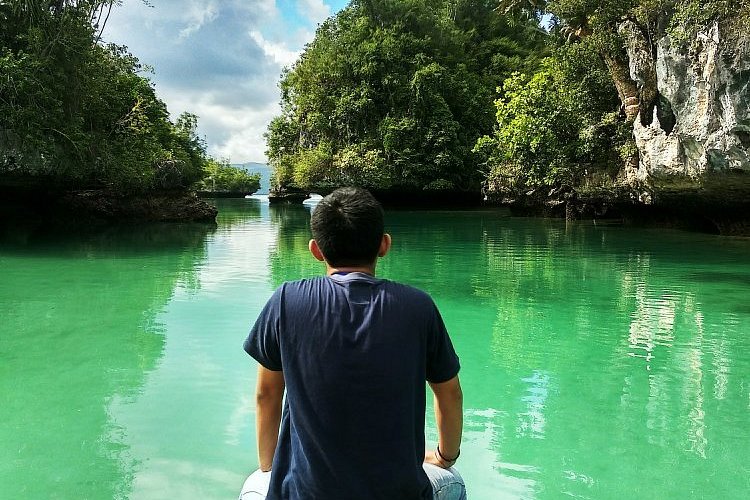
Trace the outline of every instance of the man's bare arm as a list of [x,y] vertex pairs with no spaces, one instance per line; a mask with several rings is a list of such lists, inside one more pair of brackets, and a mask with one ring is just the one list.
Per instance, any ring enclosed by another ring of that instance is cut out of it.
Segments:
[[439,439],[439,454],[429,452],[426,456],[426,461],[445,468],[456,462],[448,460],[457,458],[460,451],[463,421],[463,396],[458,376],[441,383],[429,383],[434,395],[434,406]]
[[274,455],[277,444],[282,411],[282,403],[285,386],[283,371],[271,371],[259,365],[256,392],[256,426],[259,466],[261,471],[267,471],[271,470]]

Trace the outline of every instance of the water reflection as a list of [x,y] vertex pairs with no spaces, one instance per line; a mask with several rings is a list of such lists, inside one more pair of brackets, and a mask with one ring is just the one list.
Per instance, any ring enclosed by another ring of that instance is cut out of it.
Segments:
[[226,198],[222,199],[212,199],[208,201],[218,208],[218,212],[217,219],[217,223],[221,231],[228,231],[237,226],[245,226],[259,221],[262,215],[264,207],[264,203],[259,199],[255,198],[247,198],[237,199]]
[[109,407],[111,418],[127,431],[129,453],[134,457],[145,457],[135,471],[130,498],[157,498],[164,495],[206,499],[231,497],[236,494],[245,476],[255,467],[253,415],[254,409],[253,387],[255,366],[241,348],[242,341],[264,302],[272,291],[268,269],[269,254],[276,244],[276,229],[272,223],[268,204],[255,199],[214,200],[219,210],[218,229],[206,239],[206,260],[197,273],[201,286],[200,293],[193,294],[179,287],[158,318],[167,332],[163,356],[157,369],[150,373],[139,396],[131,400],[113,400]]
[[308,244],[311,237],[309,222],[312,208],[308,205],[295,205],[281,204],[270,206],[271,221],[276,229],[276,245],[271,251],[269,256],[271,277],[273,285],[277,286],[285,281],[320,275],[324,272],[323,264],[314,259],[308,250]]
[[[438,303],[461,358],[466,411],[461,469],[474,499],[517,498],[670,498],[703,495],[730,499],[750,489],[748,412],[750,408],[750,310],[746,304],[750,291],[750,242],[692,235],[505,218],[490,211],[386,213],[386,224],[394,239],[393,252],[379,263],[379,275],[427,289]],[[38,228],[0,241],[0,416],[9,423],[0,428],[0,489],[24,497],[47,491],[82,491],[81,496],[152,498],[163,492],[201,498],[231,497],[253,464],[253,367],[239,347],[249,325],[273,289],[282,281],[321,274],[323,267],[308,254],[310,209],[303,206],[270,207],[264,200],[217,200],[220,210],[217,228],[160,229],[68,238],[50,237]],[[433,417],[428,416],[428,443],[437,439]],[[59,408],[60,417],[48,415],[50,406]]]
[[[738,421],[746,414],[746,389],[750,384],[750,365],[739,353],[750,347],[750,339],[736,328],[750,328],[750,314],[738,314],[750,289],[750,266],[746,258],[749,242],[717,240],[679,233],[636,231],[497,218],[482,213],[408,214],[392,214],[395,256],[381,267],[390,275],[430,290],[441,308],[462,357],[462,378],[467,391],[466,435],[474,453],[484,446],[497,454],[492,460],[482,453],[481,472],[466,472],[471,484],[487,484],[511,498],[557,498],[560,493],[585,498],[645,496],[661,497],[717,488],[727,492],[749,486],[741,466],[728,457],[748,457],[750,434]],[[706,469],[717,477],[731,477],[732,487],[706,477]],[[669,470],[673,477],[665,483],[659,471]],[[497,471],[489,477],[485,460]]]
[[530,377],[521,380],[528,385],[526,393],[521,399],[525,407],[524,411],[518,414],[518,426],[515,433],[520,437],[527,437],[537,439],[543,439],[545,436],[545,429],[546,419],[544,413],[545,404],[549,393],[550,376],[536,370]]
[[133,398],[138,394],[149,372],[155,369],[164,349],[164,329],[155,316],[170,299],[178,282],[193,287],[198,286],[193,278],[205,255],[204,239],[214,226],[200,225],[152,225],[97,227],[69,226],[66,232],[45,231],[37,224],[15,227],[0,240],[0,364],[0,443],[0,490],[6,498],[48,497],[52,491],[61,497],[100,498],[126,497],[137,462],[128,456],[123,428],[109,419],[108,404],[114,398]]

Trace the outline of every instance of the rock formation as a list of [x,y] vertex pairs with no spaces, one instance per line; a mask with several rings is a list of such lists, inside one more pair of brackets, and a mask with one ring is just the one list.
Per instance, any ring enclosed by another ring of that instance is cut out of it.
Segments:
[[[675,43],[667,34],[657,41],[654,61],[657,79],[658,97],[649,119],[636,120],[634,126],[635,138],[640,154],[640,163],[637,170],[625,173],[629,184],[670,178],[690,179],[694,180],[714,174],[750,173],[750,38],[746,34],[730,41],[724,38],[717,24],[706,31],[699,33],[694,41],[685,44]],[[632,78],[640,84],[650,69],[642,67],[644,59],[635,44],[628,44]]]

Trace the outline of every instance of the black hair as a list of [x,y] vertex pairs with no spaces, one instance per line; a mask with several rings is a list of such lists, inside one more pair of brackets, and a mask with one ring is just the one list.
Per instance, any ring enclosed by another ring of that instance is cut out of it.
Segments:
[[355,187],[344,187],[336,190],[321,200],[313,211],[310,222],[312,235],[329,265],[336,267],[369,265],[376,261],[384,232],[383,211],[381,206],[368,190]]

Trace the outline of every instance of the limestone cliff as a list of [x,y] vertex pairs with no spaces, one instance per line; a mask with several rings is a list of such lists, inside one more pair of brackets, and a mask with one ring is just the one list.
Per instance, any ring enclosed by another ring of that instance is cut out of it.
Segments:
[[650,67],[643,68],[643,60],[656,67],[657,100],[650,117],[635,121],[634,134],[640,154],[640,163],[637,169],[625,172],[627,183],[651,183],[656,179],[680,178],[696,180],[720,174],[750,173],[750,37],[746,34],[728,39],[717,24],[698,35],[696,39],[683,43],[677,43],[666,34],[657,41],[653,57],[642,57],[637,44],[629,44],[628,48],[632,79],[641,84],[647,84],[642,75],[649,73]]

